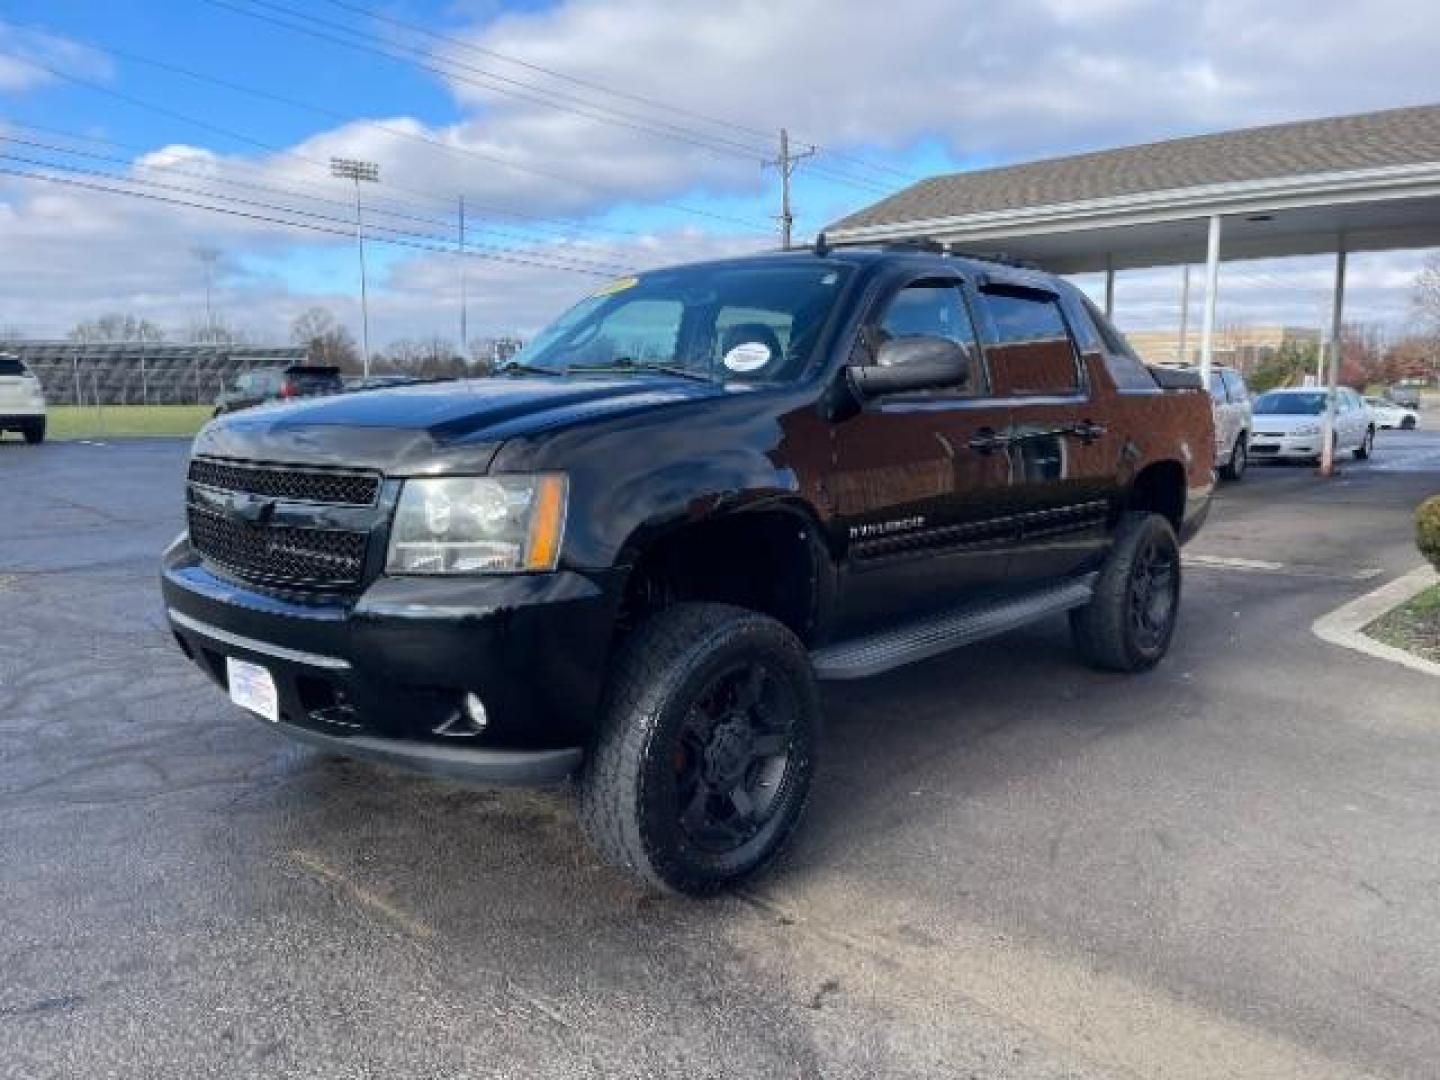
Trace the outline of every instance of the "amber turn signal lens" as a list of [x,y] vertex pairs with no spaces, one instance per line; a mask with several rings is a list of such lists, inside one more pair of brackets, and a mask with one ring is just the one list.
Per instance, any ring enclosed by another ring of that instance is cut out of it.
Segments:
[[558,561],[566,514],[567,478],[563,475],[546,475],[537,477],[535,499],[525,555],[525,570],[548,571],[554,569]]

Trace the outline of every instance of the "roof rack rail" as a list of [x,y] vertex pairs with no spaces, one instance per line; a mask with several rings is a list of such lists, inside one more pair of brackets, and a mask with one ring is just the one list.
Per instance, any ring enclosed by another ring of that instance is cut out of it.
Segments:
[[980,261],[995,263],[1019,269],[1036,270],[1044,270],[1041,266],[1033,261],[1015,256],[1002,252],[980,252],[963,250],[952,244],[949,249],[950,254]]
[[941,242],[929,237],[912,238],[888,241],[882,245],[882,249],[888,251],[918,251],[936,254],[948,254],[946,246]]

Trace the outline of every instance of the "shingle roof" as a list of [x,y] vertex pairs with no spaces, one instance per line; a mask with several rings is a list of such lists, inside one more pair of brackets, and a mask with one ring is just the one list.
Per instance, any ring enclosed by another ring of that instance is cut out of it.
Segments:
[[832,230],[910,222],[1216,184],[1440,161],[1440,105],[1426,105],[1348,116],[1296,122],[1192,137],[931,178],[920,182],[828,227]]

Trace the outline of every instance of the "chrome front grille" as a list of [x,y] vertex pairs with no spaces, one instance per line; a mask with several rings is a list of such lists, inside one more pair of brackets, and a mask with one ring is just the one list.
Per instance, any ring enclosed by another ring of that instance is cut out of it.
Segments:
[[225,491],[237,491],[275,499],[336,505],[370,506],[374,503],[380,489],[380,475],[367,471],[267,464],[198,457],[190,462],[188,477],[190,483]]
[[191,547],[216,571],[261,585],[282,588],[350,591],[363,584],[371,532],[377,523],[381,476],[375,472],[197,457],[189,464],[186,507]]

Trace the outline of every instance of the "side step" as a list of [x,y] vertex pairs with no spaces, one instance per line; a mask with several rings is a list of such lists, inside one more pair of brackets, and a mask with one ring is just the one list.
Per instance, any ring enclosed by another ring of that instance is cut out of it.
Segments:
[[895,628],[825,646],[810,653],[817,677],[828,681],[864,678],[997,635],[1045,617],[1085,605],[1090,600],[1097,575],[1092,573],[1022,595],[992,602],[967,605]]

